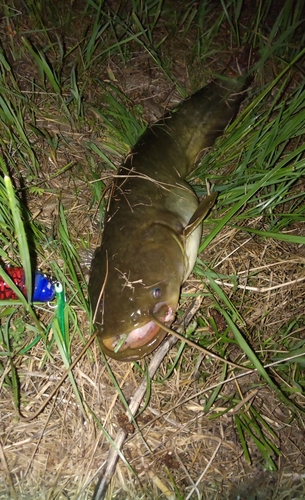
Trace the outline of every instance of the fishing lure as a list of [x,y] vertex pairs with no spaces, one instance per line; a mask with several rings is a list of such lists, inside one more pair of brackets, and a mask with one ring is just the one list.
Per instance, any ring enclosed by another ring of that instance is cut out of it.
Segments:
[[[55,296],[55,281],[50,277],[41,271],[39,270],[34,273],[33,280],[34,284],[32,298],[33,302],[45,302],[52,301]],[[4,268],[6,272],[11,278],[15,284],[24,295],[27,296],[27,291],[25,281],[25,273],[22,267],[8,266]],[[0,300],[14,300],[18,299],[15,293],[1,276],[0,278]]]

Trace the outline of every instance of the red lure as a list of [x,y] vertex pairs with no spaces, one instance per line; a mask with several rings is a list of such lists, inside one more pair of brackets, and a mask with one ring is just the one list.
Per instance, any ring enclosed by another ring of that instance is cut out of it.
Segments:
[[[47,302],[53,300],[55,295],[55,282],[49,277],[40,271],[36,271],[33,276],[34,280],[32,300],[42,302]],[[27,296],[27,292],[25,282],[25,276],[24,269],[20,267],[13,267],[9,266],[4,268],[6,272],[11,278],[15,284],[23,294],[23,295]],[[14,292],[2,277],[0,277],[0,300],[17,300],[18,298]]]
[[[7,273],[12,279],[21,292],[26,296],[25,276],[23,268],[19,267],[7,267],[5,269]],[[16,295],[6,282],[0,276],[0,300],[15,300],[19,298]]]

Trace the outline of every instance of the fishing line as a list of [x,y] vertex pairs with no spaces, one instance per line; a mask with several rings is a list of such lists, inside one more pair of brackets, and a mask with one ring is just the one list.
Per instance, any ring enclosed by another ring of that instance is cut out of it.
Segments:
[[210,356],[220,361],[236,368],[243,369],[247,369],[247,368],[243,366],[227,360],[219,356],[197,344],[193,342],[177,332],[168,327],[158,320],[154,315],[150,315],[151,319],[159,326],[164,330],[190,346],[195,348],[200,351],[204,353],[205,355]]

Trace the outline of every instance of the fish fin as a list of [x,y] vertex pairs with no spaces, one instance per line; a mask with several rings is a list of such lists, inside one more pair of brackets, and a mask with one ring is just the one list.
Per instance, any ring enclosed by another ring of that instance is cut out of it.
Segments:
[[87,249],[83,248],[79,250],[78,251],[78,255],[80,260],[80,264],[83,271],[84,272],[86,268],[88,273],[89,272],[91,268],[92,261],[95,253],[96,248],[91,248]]
[[199,226],[215,203],[218,193],[212,193],[203,199],[192,216],[188,223],[184,229],[184,237],[186,238]]

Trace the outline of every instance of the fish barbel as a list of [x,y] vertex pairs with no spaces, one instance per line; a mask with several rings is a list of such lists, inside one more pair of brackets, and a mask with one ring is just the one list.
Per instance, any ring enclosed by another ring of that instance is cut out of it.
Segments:
[[148,128],[139,139],[116,176],[113,184],[100,247],[96,250],[92,263],[89,284],[89,292],[93,313],[93,319],[101,347],[104,353],[117,360],[128,361],[140,359],[158,346],[167,333],[153,319],[168,326],[173,322],[178,304],[181,286],[191,272],[195,263],[202,233],[202,221],[216,200],[216,193],[206,197],[200,204],[191,186],[184,180],[191,171],[200,152],[211,146],[227,125],[235,117],[250,80],[244,75],[237,75],[213,81],[184,101],[176,109]]

